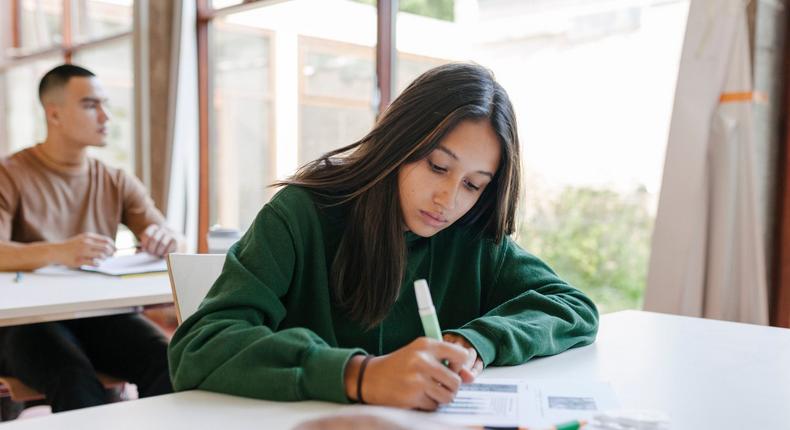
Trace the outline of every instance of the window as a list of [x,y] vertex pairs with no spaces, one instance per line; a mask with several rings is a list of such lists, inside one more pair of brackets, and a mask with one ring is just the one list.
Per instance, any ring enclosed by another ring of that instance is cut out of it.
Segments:
[[[209,23],[209,93],[210,97],[209,189],[204,196],[208,196],[209,224],[245,230],[263,205],[274,194],[268,184],[293,174],[299,166],[333,149],[350,144],[364,136],[374,122],[376,7],[349,1],[321,2],[293,0],[285,2],[263,2],[259,6],[213,11]],[[213,0],[212,5],[233,5]],[[326,15],[341,19],[325,20]]]
[[38,86],[40,77],[50,69],[62,62],[62,56],[50,55],[45,57],[31,61],[22,62],[8,69],[2,74],[3,78],[5,117],[5,125],[8,154],[42,141],[46,135],[46,127],[42,110],[38,98]]
[[400,56],[398,91],[421,67],[406,66],[405,54],[476,62],[490,68],[509,93],[518,116],[525,184],[518,240],[522,246],[540,256],[570,282],[588,293],[604,311],[639,307],[646,279],[650,240],[655,212],[689,0],[627,2],[543,0],[528,2],[514,0],[454,1],[453,16],[448,20],[401,11],[397,19],[397,48]]
[[87,42],[109,36],[126,33],[132,31],[133,17],[133,0],[83,0],[72,3],[76,6],[74,43],[80,43]]
[[273,140],[272,32],[235,21],[235,16],[217,19],[212,25],[211,98],[212,139],[210,165],[211,223],[235,228],[244,227],[251,221],[269,195],[266,185],[272,181],[275,155]]
[[244,3],[244,0],[211,0],[211,6],[216,9],[220,9],[232,6],[240,5],[240,4]]
[[363,137],[370,129],[376,117],[373,102],[373,90],[375,83],[375,69],[373,48],[360,45],[302,37],[300,41],[301,60],[300,75],[300,105],[299,164],[304,164],[317,158],[327,152],[353,143]]
[[19,46],[15,46],[21,53],[39,50],[61,45],[64,41],[63,34],[63,0],[22,0],[18,17],[11,17],[19,19]]

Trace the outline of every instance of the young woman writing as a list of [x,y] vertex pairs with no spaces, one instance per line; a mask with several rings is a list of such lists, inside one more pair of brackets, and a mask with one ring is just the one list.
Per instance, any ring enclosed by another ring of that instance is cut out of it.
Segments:
[[[517,246],[509,236],[514,230],[520,178],[520,156],[515,117],[507,94],[486,68],[468,64],[449,64],[432,69],[418,78],[393,102],[370,133],[356,143],[331,152],[300,169],[262,209],[245,235],[228,253],[222,273],[195,314],[180,325],[169,346],[171,374],[176,391],[196,388],[264,399],[350,401],[430,410],[451,401],[462,382],[471,382],[484,366],[521,364],[533,357],[550,355],[594,341],[599,318],[595,305],[582,293],[561,280],[546,264]],[[412,283],[417,279],[427,279],[445,341],[424,338]]]

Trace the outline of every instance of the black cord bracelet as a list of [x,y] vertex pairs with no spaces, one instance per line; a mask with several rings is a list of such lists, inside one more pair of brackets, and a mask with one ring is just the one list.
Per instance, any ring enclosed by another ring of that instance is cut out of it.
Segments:
[[373,356],[374,355],[366,355],[361,364],[359,369],[357,381],[357,401],[361,404],[365,404],[362,395],[362,384],[364,373],[368,363]]

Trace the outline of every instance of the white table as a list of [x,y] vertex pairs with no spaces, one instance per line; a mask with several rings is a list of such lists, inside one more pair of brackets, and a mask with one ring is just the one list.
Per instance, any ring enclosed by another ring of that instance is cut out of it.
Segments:
[[[610,381],[623,407],[661,410],[671,416],[671,429],[771,429],[790,428],[790,330],[632,311],[604,315],[598,340],[595,344],[551,357],[534,360],[522,366],[486,369],[485,377],[558,378]],[[348,406],[319,402],[280,403],[247,399],[199,391],[191,391],[0,424],[0,430],[45,429],[185,429],[286,429],[306,419],[335,412]]]
[[172,295],[167,274],[161,273],[118,277],[58,268],[47,268],[33,273],[23,273],[18,283],[14,281],[16,276],[14,272],[0,272],[0,326],[5,326],[97,316],[133,312],[146,305],[173,303]]

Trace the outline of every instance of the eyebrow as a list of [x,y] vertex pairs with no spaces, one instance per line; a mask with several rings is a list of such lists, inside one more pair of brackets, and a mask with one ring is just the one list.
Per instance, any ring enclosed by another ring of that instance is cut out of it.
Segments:
[[[458,156],[453,152],[449,149],[442,145],[439,145],[437,149],[438,149],[444,152],[450,156],[457,161],[459,160]],[[485,175],[491,178],[492,180],[494,175],[492,173],[485,171],[479,170],[474,173],[477,173]]]
[[92,102],[95,103],[103,103],[107,101],[107,98],[103,99],[92,97],[85,97],[80,100],[80,103]]

